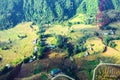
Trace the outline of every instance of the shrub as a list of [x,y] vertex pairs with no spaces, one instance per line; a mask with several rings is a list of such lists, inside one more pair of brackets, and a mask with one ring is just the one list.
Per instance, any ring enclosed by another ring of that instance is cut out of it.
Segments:
[[7,50],[11,48],[7,46],[5,46],[1,48],[3,49],[1,50]]
[[116,40],[120,40],[120,36],[119,36],[114,39]]
[[12,67],[8,68],[5,66],[2,70],[3,71],[0,73],[5,74],[7,73],[13,69]]
[[0,61],[3,59],[1,55],[0,56]]
[[23,35],[18,35],[18,38],[22,39],[27,38],[27,35],[25,34]]
[[72,44],[71,43],[67,43],[66,48],[66,49],[68,56],[71,56],[73,53],[73,49],[74,49]]
[[39,59],[43,58],[44,57],[44,53],[50,50],[48,48],[44,46],[45,47],[39,47],[38,50],[38,54],[37,54]]
[[104,26],[100,27],[102,30],[108,30],[112,29],[111,26]]
[[68,22],[68,26],[71,27],[72,25],[72,23],[70,22]]
[[24,63],[28,63],[30,59],[30,57],[28,57],[23,60]]
[[32,55],[37,56],[37,52],[32,52]]
[[108,36],[104,38],[103,39],[103,43],[108,46],[109,43],[112,39],[113,41],[113,38]]
[[48,76],[44,73],[42,73],[41,76],[41,80],[48,80]]
[[108,46],[112,47],[113,48],[114,48],[118,45],[116,43],[111,41]]
[[80,52],[79,47],[80,46],[76,45],[74,47],[73,53],[76,54]]
[[59,48],[63,48],[65,45],[67,41],[67,38],[63,37],[65,36],[58,35],[57,38],[57,45]]
[[36,68],[33,72],[33,74],[37,74],[41,72],[41,69],[40,68]]
[[37,74],[41,72],[44,67],[41,65],[39,65],[34,69],[33,74]]

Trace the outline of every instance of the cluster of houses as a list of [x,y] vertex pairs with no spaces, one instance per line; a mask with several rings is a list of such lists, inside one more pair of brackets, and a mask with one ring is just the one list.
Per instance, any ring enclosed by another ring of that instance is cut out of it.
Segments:
[[107,35],[105,36],[110,35],[115,35],[115,31],[113,30],[108,30],[110,31],[103,32],[103,35]]

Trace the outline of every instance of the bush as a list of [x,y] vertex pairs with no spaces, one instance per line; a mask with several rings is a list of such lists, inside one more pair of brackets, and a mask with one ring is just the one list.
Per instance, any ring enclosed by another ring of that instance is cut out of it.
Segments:
[[80,52],[83,52],[87,50],[88,49],[84,46],[82,44],[79,48]]
[[41,72],[41,69],[40,68],[36,68],[33,72],[33,74],[37,74]]
[[111,41],[108,46],[112,47],[113,48],[114,48],[118,45],[116,43]]
[[113,41],[113,38],[108,36],[104,38],[103,39],[103,43],[108,46],[109,43],[112,39]]
[[43,65],[37,65],[33,72],[33,74],[37,74],[41,72],[44,67]]
[[7,50],[11,48],[8,46],[4,46],[0,49],[5,50]]
[[86,41],[89,37],[89,35],[86,35],[82,37],[77,40],[78,45],[79,44],[83,44],[85,41],[86,43]]
[[104,26],[100,27],[102,30],[108,30],[112,29],[111,26]]
[[22,39],[27,38],[27,35],[25,34],[23,35],[18,35],[18,38]]
[[57,37],[57,46],[60,48],[64,48],[65,44],[66,45],[67,40],[68,39],[63,36],[59,35]]
[[28,57],[23,60],[24,63],[28,63],[30,59],[30,57]]
[[38,50],[38,54],[37,54],[39,59],[43,58],[44,57],[44,53],[50,50],[46,47],[39,47]]
[[76,54],[80,52],[79,46],[77,45],[75,45],[74,48],[73,53]]
[[11,66],[11,68],[7,68],[6,66],[1,70],[3,71],[0,73],[5,74],[7,73],[13,69]]
[[116,40],[120,40],[120,36],[119,36],[114,39]]
[[37,52],[32,52],[32,55],[37,56]]
[[3,59],[1,55],[0,56],[0,61]]
[[72,23],[70,22],[68,22],[68,26],[71,27],[72,25]]
[[71,43],[67,43],[66,48],[66,49],[68,56],[71,56],[73,53],[73,49],[74,49],[72,44]]
[[75,45],[73,52],[75,54],[86,51],[88,49],[83,45]]
[[48,76],[46,74],[42,73],[41,76],[41,80],[48,80]]

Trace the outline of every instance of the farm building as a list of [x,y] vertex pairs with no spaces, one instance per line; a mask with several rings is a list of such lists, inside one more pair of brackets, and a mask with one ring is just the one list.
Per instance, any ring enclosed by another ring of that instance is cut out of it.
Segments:
[[51,70],[50,74],[53,76],[57,75],[57,74],[61,73],[61,70],[57,68],[52,70]]

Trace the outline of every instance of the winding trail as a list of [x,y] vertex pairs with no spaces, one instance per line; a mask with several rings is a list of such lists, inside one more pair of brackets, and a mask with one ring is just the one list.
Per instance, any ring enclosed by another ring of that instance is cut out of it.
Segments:
[[70,79],[71,80],[76,80],[64,74],[59,74],[57,75],[50,80],[54,80],[58,77],[65,77]]

